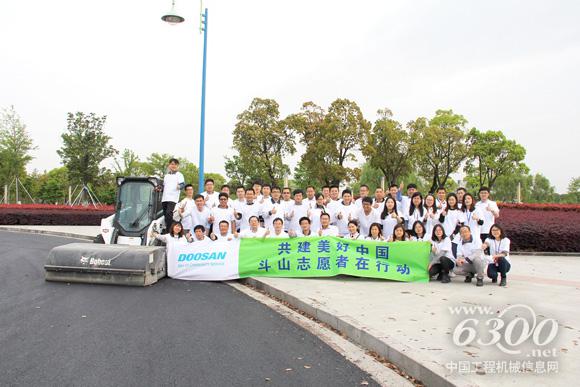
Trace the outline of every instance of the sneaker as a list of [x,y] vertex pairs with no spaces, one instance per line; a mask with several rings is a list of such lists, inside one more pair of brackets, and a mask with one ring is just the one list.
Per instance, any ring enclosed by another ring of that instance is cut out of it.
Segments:
[[483,278],[477,278],[477,281],[476,286],[480,287],[483,286]]
[[471,283],[473,276],[469,274],[467,275],[466,276],[466,277],[464,281],[466,283]]
[[497,277],[493,278],[492,279],[492,283],[497,283]]
[[447,283],[451,282],[451,280],[448,274],[443,274],[442,276],[441,283]]
[[507,279],[504,277],[502,277],[500,282],[499,286],[503,286],[505,287],[507,283]]

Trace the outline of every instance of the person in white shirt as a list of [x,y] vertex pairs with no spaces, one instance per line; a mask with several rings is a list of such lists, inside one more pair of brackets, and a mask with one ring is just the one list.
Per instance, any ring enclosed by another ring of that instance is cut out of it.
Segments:
[[236,200],[234,200],[232,206],[234,210],[234,214],[235,220],[234,224],[236,229],[240,231],[241,225],[241,224],[239,220],[243,205],[245,204],[245,189],[243,186],[240,186],[236,187]]
[[[407,185],[407,195],[401,197],[401,206],[402,214],[408,214],[411,205],[411,201],[413,196],[417,191],[417,185],[413,183],[411,183]],[[406,228],[410,229],[414,220],[409,223],[411,224],[407,223]]]
[[450,271],[455,267],[455,258],[453,255],[451,245],[451,240],[447,237],[441,224],[436,224],[433,229],[431,240],[432,247],[430,256],[429,273],[430,279],[436,275],[437,275],[437,280],[443,283],[448,283],[451,281],[449,275]]
[[312,204],[307,214],[311,221],[311,229],[316,233],[320,229],[321,225],[321,214],[328,212],[324,205],[324,197],[321,193],[317,193],[315,196],[316,201],[313,206]]
[[383,211],[380,216],[381,222],[383,229],[383,235],[388,236],[392,235],[395,226],[399,224],[403,224],[403,217],[398,214],[397,206],[396,201],[392,196],[388,196],[385,201],[385,205]]
[[426,212],[423,206],[423,198],[420,192],[416,192],[412,194],[407,210],[404,214],[405,224],[407,230],[412,230],[412,227],[416,221],[425,222]]
[[218,198],[218,194],[219,193],[214,190],[215,186],[214,180],[210,178],[205,181],[204,186],[205,190],[200,194],[204,197],[205,203],[205,205],[210,209],[217,206],[219,203]]
[[426,230],[425,227],[421,221],[415,221],[412,227],[411,232],[411,236],[410,240],[413,241],[429,241],[430,237],[430,236],[426,234]]
[[[281,204],[280,208],[282,212],[280,213],[284,216],[288,213],[290,212],[290,208],[293,206],[294,202],[291,197],[291,191],[289,187],[284,187],[282,190],[282,198],[280,202]],[[284,231],[288,231],[288,222],[284,221]]]
[[466,275],[465,282],[470,283],[475,275],[477,279],[476,286],[480,287],[483,286],[483,278],[485,265],[482,248],[482,243],[478,236],[472,234],[469,226],[463,225],[460,230],[461,240],[459,246],[458,244],[455,273],[461,275]]
[[212,207],[210,211],[210,217],[209,221],[212,225],[212,230],[215,225],[219,225],[222,221],[226,221],[230,224],[232,228],[232,233],[235,229],[234,222],[235,218],[234,209],[228,206],[228,202],[229,196],[225,193],[221,192],[218,196],[219,198],[219,202],[218,206]]
[[369,196],[362,199],[362,208],[358,210],[355,218],[358,220],[359,224],[360,233],[366,236],[369,232],[370,225],[373,223],[380,223],[380,215],[375,212],[372,207],[372,200]]
[[281,200],[281,191],[279,187],[275,186],[271,188],[271,197],[263,202],[263,212],[264,226],[272,233],[274,230],[274,226],[273,221],[277,218],[284,218],[284,206]]
[[308,186],[307,186],[305,191],[306,193],[306,198],[303,199],[303,201],[309,208],[313,208],[315,206],[316,202],[316,192],[314,187],[310,185]]
[[402,205],[401,200],[402,202],[402,195],[401,191],[403,186],[403,184],[401,184],[401,190],[400,190],[398,185],[394,183],[391,183],[389,187],[389,192],[387,196],[391,197],[395,200],[396,204],[397,212],[403,216],[404,214]]
[[501,278],[499,286],[506,286],[507,282],[507,272],[509,272],[511,268],[511,263],[509,255],[510,251],[510,239],[505,236],[503,228],[497,224],[493,224],[490,229],[490,237],[486,239],[482,246],[483,249],[489,249],[490,254],[486,258],[488,262],[487,269],[487,276],[492,279],[492,283],[497,283],[498,274],[500,274]]
[[230,225],[226,220],[221,220],[218,225],[218,232],[215,231],[210,234],[210,238],[215,241],[216,240],[223,240],[230,241],[239,236],[234,228],[233,233]]
[[393,233],[388,239],[389,242],[395,242],[408,241],[409,237],[403,225],[402,224],[398,224],[393,228]]
[[185,234],[181,222],[173,222],[167,234],[160,235],[159,233],[153,232],[152,236],[157,239],[168,244],[183,244],[192,242],[191,234]]
[[257,203],[261,202],[263,198],[262,193],[262,186],[261,182],[257,181],[254,181],[252,187],[252,188],[254,191],[254,198]]
[[[356,199],[354,204],[360,209],[362,208],[363,200],[365,198],[369,196],[370,190],[369,186],[365,184],[362,184],[359,189],[359,198]],[[371,201],[372,203],[372,198]]]
[[240,223],[240,233],[249,229],[250,227],[250,218],[254,216],[259,219],[259,217],[263,215],[262,205],[254,200],[255,191],[251,188],[247,188],[245,192],[245,201],[241,208],[237,219]]
[[264,184],[262,187],[262,193],[260,201],[260,204],[264,205],[263,204],[271,200],[271,192],[272,188],[270,184]]
[[339,211],[342,204],[339,197],[339,187],[335,185],[330,187],[330,197],[326,204],[326,208],[331,217],[331,224],[336,225],[336,215]]
[[200,224],[199,224],[194,227],[194,241],[201,241],[205,240],[207,232],[208,232],[207,228]]
[[[229,185],[225,184],[223,184],[220,189],[220,193],[226,193],[228,196],[228,206],[232,207],[233,209],[233,201],[231,198],[231,194]],[[219,200],[219,195],[218,198]]]
[[382,233],[381,228],[381,224],[379,223],[372,223],[369,228],[369,231],[368,235],[365,239],[365,240],[376,241],[384,241],[385,239]]
[[311,222],[309,218],[305,216],[299,219],[299,225],[300,229],[298,231],[290,230],[288,233],[290,237],[310,237],[315,236],[310,227]]
[[456,189],[456,193],[458,201],[458,205],[459,209],[462,209],[464,196],[467,192],[465,188],[464,187],[460,187]]
[[440,212],[444,210],[446,208],[447,204],[446,199],[447,193],[445,187],[438,187],[437,191],[436,206],[437,210]]
[[360,240],[364,239],[364,235],[363,237],[359,232],[358,227],[358,223],[356,220],[352,220],[348,222],[348,229],[349,233],[344,236],[345,239],[356,240]]
[[320,227],[318,231],[318,235],[321,236],[339,236],[338,232],[338,228],[335,226],[330,224],[330,215],[327,213],[322,213],[320,216]]
[[439,221],[443,226],[445,232],[450,238],[452,242],[453,253],[456,256],[457,247],[460,241],[459,231],[463,221],[463,213],[458,209],[456,193],[448,193],[446,201],[447,203],[443,210],[440,212]]
[[164,233],[167,233],[173,220],[173,214],[175,206],[179,199],[181,190],[184,188],[185,184],[184,178],[182,173],[178,171],[179,167],[179,162],[176,158],[169,159],[168,172],[165,174],[163,182],[162,204],[163,214],[164,212],[165,228]]
[[[269,234],[268,230],[264,228],[259,225],[259,220],[257,216],[251,216],[249,219],[249,227],[239,233],[240,238],[264,238]],[[246,194],[247,196],[247,191]]]
[[469,193],[465,193],[463,196],[463,203],[461,207],[462,214],[463,216],[462,223],[469,226],[473,234],[477,235],[481,234],[480,230],[483,223],[483,214],[479,208],[476,208],[474,196]]
[[191,214],[195,206],[195,203],[193,199],[194,190],[192,184],[188,184],[184,186],[184,190],[186,197],[175,207],[173,217],[173,221],[180,221],[184,229],[185,234],[193,230]]
[[345,189],[342,193],[342,203],[338,211],[335,215],[336,221],[336,225],[338,226],[340,235],[346,235],[349,233],[348,228],[348,222],[356,218],[356,216],[358,209],[354,204],[352,200],[352,194],[349,189]]
[[302,217],[308,217],[308,212],[310,208],[303,199],[303,190],[297,189],[293,191],[294,197],[294,201],[293,205],[286,210],[285,217],[289,224],[288,231],[292,231],[296,233],[300,230],[300,225],[299,223]]
[[284,223],[282,218],[278,217],[273,220],[272,225],[273,223],[273,230],[270,231],[268,237],[271,238],[289,238],[289,237],[288,233],[284,231],[283,223]]
[[383,210],[385,202],[385,193],[382,187],[377,187],[375,190],[375,194],[373,200],[373,209],[379,214],[381,214]]
[[209,230],[210,220],[210,210],[205,204],[204,197],[200,194],[194,196],[195,207],[192,208],[191,213],[184,213],[183,217],[189,216],[191,219],[191,223],[193,230],[198,225],[202,225],[205,230]]
[[425,221],[424,225],[425,225],[427,235],[431,235],[434,227],[437,224],[439,224],[439,213],[435,205],[436,201],[435,196],[431,194],[426,195],[424,200],[425,214]]
[[326,185],[322,187],[321,192],[324,198],[324,205],[327,206],[331,199],[330,196],[330,186]]
[[479,193],[480,201],[476,204],[476,208],[480,209],[483,214],[483,218],[484,222],[481,226],[480,235],[481,240],[486,240],[489,236],[489,231],[492,225],[496,223],[496,219],[498,218],[500,214],[499,209],[496,202],[489,199],[490,193],[489,189],[486,187],[480,187]]

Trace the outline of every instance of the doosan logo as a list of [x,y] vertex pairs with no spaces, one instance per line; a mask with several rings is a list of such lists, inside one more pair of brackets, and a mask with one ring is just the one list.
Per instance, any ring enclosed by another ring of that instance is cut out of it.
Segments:
[[89,257],[81,256],[80,261],[80,263],[84,265],[99,266],[111,266],[111,259],[104,259]]
[[178,258],[178,262],[190,261],[209,260],[224,260],[226,257],[226,251],[221,252],[207,252],[201,253],[179,254]]

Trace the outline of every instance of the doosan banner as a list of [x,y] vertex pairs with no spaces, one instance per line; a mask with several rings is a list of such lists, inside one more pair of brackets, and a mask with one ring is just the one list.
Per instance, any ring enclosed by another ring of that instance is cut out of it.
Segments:
[[188,280],[226,280],[258,276],[281,277],[328,277],[342,274],[360,277],[378,278],[409,282],[414,281],[425,282],[429,281],[428,270],[430,247],[430,242],[380,242],[357,240],[351,240],[335,237],[317,237],[313,238],[256,238],[227,241],[212,241],[208,239],[187,244],[168,244],[168,275],[173,278]]

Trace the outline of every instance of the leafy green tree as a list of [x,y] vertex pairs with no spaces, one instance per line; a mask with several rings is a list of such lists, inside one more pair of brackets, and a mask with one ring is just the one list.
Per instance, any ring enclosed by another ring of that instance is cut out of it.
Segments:
[[565,202],[570,203],[580,203],[580,177],[574,177],[570,182],[567,189],[567,193],[565,196]]
[[[143,171],[146,176],[154,176],[163,177],[167,171],[168,166],[170,158],[177,158],[179,161],[179,158],[169,154],[163,153],[164,154],[157,153],[153,153],[147,157],[146,161],[139,163],[139,168]],[[180,162],[184,160],[180,160]]]
[[551,184],[548,178],[538,173],[533,176],[533,180],[532,185],[530,191],[530,195],[529,202],[545,203],[554,202],[556,193],[555,194],[555,189]]
[[249,186],[251,182],[260,179],[260,174],[256,165],[251,160],[244,158],[242,158],[238,155],[234,155],[230,158],[226,157],[225,167],[226,175],[230,178],[229,185],[236,186],[240,185],[245,186]]
[[380,170],[386,179],[387,183],[396,182],[403,176],[411,172],[412,168],[411,137],[398,121],[392,119],[392,112],[388,109],[383,109],[378,111],[379,117],[370,131],[367,132],[362,151],[370,166]]
[[[491,194],[494,199],[507,202],[517,202],[518,198],[518,185],[520,186],[521,200],[523,202],[528,202],[531,196],[530,192],[533,185],[533,177],[527,173],[524,173],[516,171],[509,174],[499,176],[495,183]],[[472,187],[474,192],[476,192],[480,186],[478,181],[476,179]]]
[[10,184],[15,177],[25,177],[26,173],[25,167],[32,159],[30,152],[36,148],[33,144],[33,142],[19,116],[13,107],[2,109],[0,116],[0,183],[6,184]]
[[65,204],[68,200],[68,193],[69,181],[67,168],[63,166],[59,168],[55,168],[47,172],[40,176],[41,186],[38,192],[37,197],[41,202],[49,204]]
[[118,176],[144,176],[145,174],[142,167],[142,164],[139,159],[138,155],[129,149],[124,149],[122,153],[120,158],[115,158],[114,163],[114,173]]
[[479,187],[484,186],[493,187],[498,177],[515,173],[527,173],[530,169],[523,163],[526,153],[525,148],[513,140],[508,140],[501,131],[491,131],[481,132],[474,127],[468,134],[467,141],[469,152],[464,170],[474,181],[477,181]]
[[[249,107],[237,116],[237,121],[233,133],[233,148],[237,153],[239,163],[233,173],[239,176],[254,176],[264,181],[280,184],[285,175],[289,174],[289,166],[284,162],[284,158],[296,152],[293,130],[286,126],[284,121],[280,120],[279,105],[275,100],[271,99],[254,98]],[[232,163],[227,162],[231,160],[226,158],[226,170],[232,171]],[[251,167],[246,171],[240,171],[239,167]]]
[[[218,191],[220,190],[222,185],[226,184],[226,178],[220,174],[218,173],[204,173],[204,180],[207,181],[207,179],[213,179],[214,181],[215,190]],[[198,181],[199,180],[197,176],[196,181]]]
[[82,112],[76,112],[75,114],[67,113],[67,127],[66,132],[61,135],[63,141],[63,145],[57,152],[68,171],[70,180],[74,183],[89,185],[95,183],[99,176],[105,173],[105,169],[100,167],[101,163],[106,159],[118,153],[113,146],[109,144],[111,137],[106,134],[103,129],[106,120],[106,116],[98,116],[93,113],[86,114]]
[[[360,174],[360,178],[355,181],[351,188],[358,194],[358,191],[361,185],[364,184],[368,185],[372,196],[376,188],[381,186],[381,180],[384,176],[382,171],[380,169],[372,167],[368,161],[362,165]],[[388,183],[387,183],[385,188],[388,189]]]
[[461,115],[456,114],[451,110],[437,110],[435,115],[431,120],[421,117],[408,123],[407,126],[411,133],[412,151],[416,158],[416,165],[420,175],[431,182],[429,191],[434,192],[438,186],[446,186],[451,174],[458,171],[459,167],[469,154],[465,141],[465,127],[468,121]]

